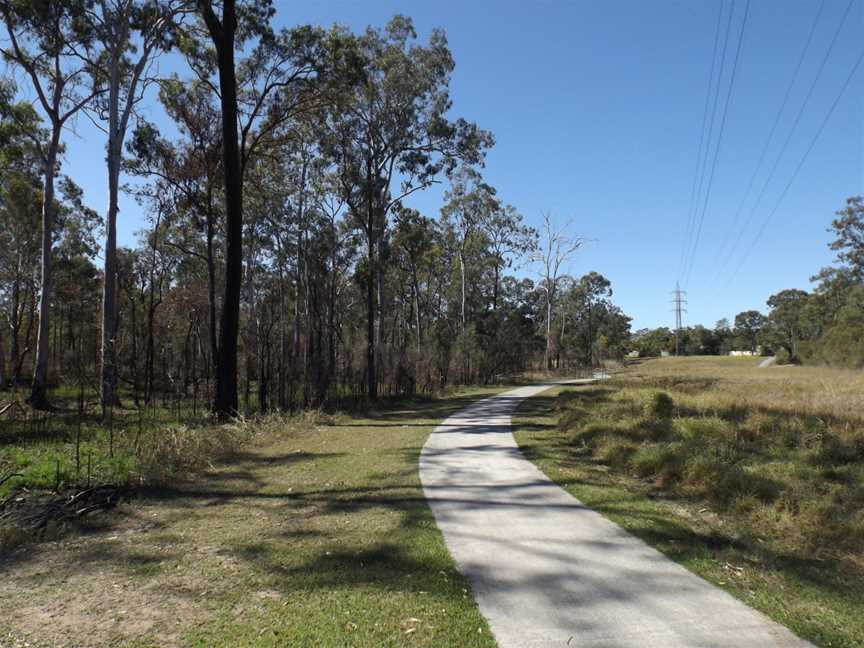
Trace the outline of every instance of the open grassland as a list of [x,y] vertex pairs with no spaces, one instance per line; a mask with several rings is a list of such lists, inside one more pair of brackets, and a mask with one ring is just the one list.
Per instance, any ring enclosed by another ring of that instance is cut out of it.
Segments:
[[496,645],[474,603],[467,583],[455,569],[423,496],[416,467],[420,449],[436,423],[475,398],[496,391],[489,389],[387,406],[379,411],[285,421],[271,420],[252,442],[233,452],[230,459],[195,479],[145,492],[113,514],[94,517],[80,533],[8,552],[0,558],[0,646],[444,646],[492,646]]
[[648,361],[599,384],[554,390],[525,403],[516,420],[517,440],[530,458],[574,495],[683,564],[821,646],[864,646],[864,373],[820,368],[783,367],[757,368],[759,358],[673,358]]

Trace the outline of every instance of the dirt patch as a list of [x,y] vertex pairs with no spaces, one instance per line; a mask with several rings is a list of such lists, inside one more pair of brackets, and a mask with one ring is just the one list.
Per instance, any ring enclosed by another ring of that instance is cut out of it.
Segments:
[[22,547],[6,555],[0,563],[0,596],[9,612],[2,623],[14,629],[0,635],[0,646],[74,646],[84,648],[109,645],[149,635],[158,635],[160,646],[178,646],[181,632],[200,607],[199,593],[206,590],[204,580],[178,567],[176,560],[177,542],[165,533],[165,526],[158,518],[169,518],[174,511],[155,511],[148,505],[139,509],[124,505],[118,511],[78,531],[82,534],[61,540]]

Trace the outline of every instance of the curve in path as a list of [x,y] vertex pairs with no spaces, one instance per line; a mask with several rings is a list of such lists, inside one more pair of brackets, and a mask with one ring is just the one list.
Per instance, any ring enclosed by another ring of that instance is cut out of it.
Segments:
[[478,401],[444,421],[427,440],[420,457],[420,474],[424,490],[453,558],[472,584],[474,595],[501,648],[570,647],[698,648],[717,647],[754,648],[810,646],[791,632],[677,564],[584,505],[555,484],[521,454],[510,431],[511,414],[521,401],[555,385],[537,385],[517,389]]

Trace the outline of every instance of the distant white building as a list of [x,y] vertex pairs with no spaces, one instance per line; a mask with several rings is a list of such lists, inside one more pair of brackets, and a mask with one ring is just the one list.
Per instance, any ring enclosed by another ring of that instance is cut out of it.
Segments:
[[762,355],[762,350],[761,346],[757,346],[756,351],[744,350],[733,350],[729,352],[729,356],[758,356]]

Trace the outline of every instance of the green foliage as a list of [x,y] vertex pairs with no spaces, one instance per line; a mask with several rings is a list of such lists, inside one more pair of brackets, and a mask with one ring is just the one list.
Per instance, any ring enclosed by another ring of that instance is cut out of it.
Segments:
[[764,315],[754,309],[736,314],[734,325],[734,335],[739,349],[755,352],[759,341],[759,336],[767,321]]
[[793,363],[793,357],[791,353],[785,348],[781,347],[774,352],[774,356],[778,365],[785,365]]

